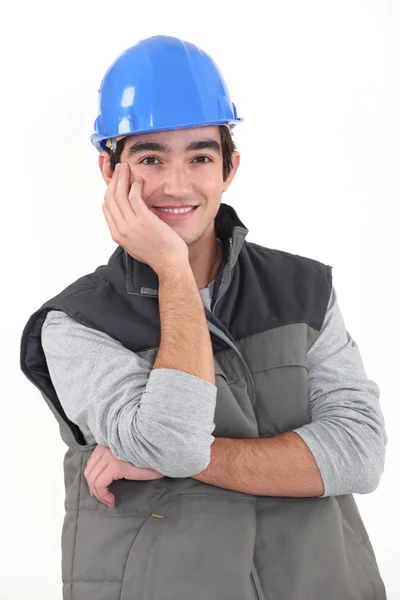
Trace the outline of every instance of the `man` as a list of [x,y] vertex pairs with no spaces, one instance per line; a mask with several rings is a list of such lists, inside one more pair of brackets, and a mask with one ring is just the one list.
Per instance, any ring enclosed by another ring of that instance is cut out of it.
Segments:
[[345,329],[332,282],[331,267],[320,262],[244,241],[248,231],[232,207],[220,202],[239,168],[240,158],[229,129],[240,121],[220,71],[210,57],[193,45],[171,37],[154,36],[125,51],[109,68],[100,87],[99,114],[92,139],[99,152],[99,165],[107,187],[103,210],[113,240],[119,245],[107,264],[80,278],[44,304],[30,318],[21,337],[21,369],[38,388],[59,422],[61,434],[68,447],[65,459],[66,513],[62,535],[64,599],[74,600],[252,600],[383,600],[386,596],[373,551],[352,494],[371,492],[377,487],[384,464],[386,437],[377,384],[367,378],[357,345]]

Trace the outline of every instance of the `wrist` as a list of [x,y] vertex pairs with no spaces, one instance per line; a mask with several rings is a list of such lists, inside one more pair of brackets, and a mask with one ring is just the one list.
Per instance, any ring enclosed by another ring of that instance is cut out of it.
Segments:
[[158,266],[155,270],[158,276],[160,283],[165,280],[169,280],[174,278],[178,278],[184,276],[193,276],[189,261],[187,260],[182,260],[182,261],[166,264]]

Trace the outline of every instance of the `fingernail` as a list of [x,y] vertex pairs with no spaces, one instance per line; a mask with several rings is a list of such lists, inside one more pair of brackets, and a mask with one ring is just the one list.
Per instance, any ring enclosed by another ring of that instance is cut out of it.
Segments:
[[117,163],[115,167],[115,171],[118,172],[120,170],[121,164],[122,163]]

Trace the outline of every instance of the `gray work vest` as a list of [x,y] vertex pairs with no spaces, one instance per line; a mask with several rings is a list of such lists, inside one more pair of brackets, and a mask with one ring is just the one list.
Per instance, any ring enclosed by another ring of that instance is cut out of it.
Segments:
[[[41,342],[41,328],[49,310],[59,310],[88,327],[102,331],[153,363],[156,357],[160,338],[158,276],[149,266],[135,260],[119,245],[106,264],[83,276],[48,301],[31,316],[24,329],[21,344],[21,369],[29,380],[38,388],[59,423],[61,436],[68,447],[64,461],[66,499],[62,541],[63,600],[386,600],[386,595],[369,538],[352,495],[322,498],[299,498],[256,496],[222,489],[189,478],[142,481],[118,480],[109,486],[117,501],[112,509],[91,497],[83,472],[95,445],[87,445],[79,428],[66,417],[51,381]],[[322,327],[332,286],[331,265],[245,241],[248,231],[232,207],[222,203],[215,220],[215,231],[225,247],[224,261],[216,278],[210,312],[205,308],[214,354],[217,394],[214,437],[238,438],[270,437],[310,423],[306,354]]]

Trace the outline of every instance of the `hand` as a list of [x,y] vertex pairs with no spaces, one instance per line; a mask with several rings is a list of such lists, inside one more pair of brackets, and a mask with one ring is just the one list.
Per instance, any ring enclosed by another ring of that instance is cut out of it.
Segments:
[[115,496],[107,489],[112,482],[123,478],[131,480],[153,480],[161,478],[165,476],[154,469],[140,468],[129,462],[117,459],[111,452],[109,448],[98,444],[90,457],[84,471],[84,475],[87,479],[91,495],[111,508],[115,502]]
[[148,208],[142,198],[143,178],[137,177],[130,186],[131,171],[128,163],[117,164],[106,191],[104,203],[102,207],[113,240],[120,245],[134,258],[149,265],[156,272],[173,269],[183,264],[189,264],[189,257],[187,244],[172,228]]

